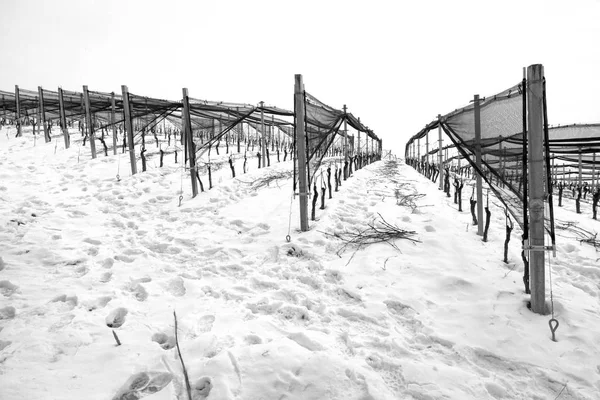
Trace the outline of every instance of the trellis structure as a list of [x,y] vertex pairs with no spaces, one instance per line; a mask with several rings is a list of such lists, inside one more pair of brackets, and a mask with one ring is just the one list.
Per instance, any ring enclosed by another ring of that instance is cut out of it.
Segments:
[[[523,231],[523,251],[528,254],[532,267],[532,309],[539,313],[545,312],[544,293],[544,251],[555,250],[555,241],[553,217],[553,187],[577,173],[580,189],[585,179],[591,179],[592,183],[589,190],[594,192],[600,197],[597,175],[600,160],[595,155],[600,149],[600,124],[570,126],[549,128],[546,103],[546,82],[541,64],[529,67],[521,82],[496,95],[481,99],[476,96],[469,105],[440,117],[432,122],[408,141],[405,154],[408,163],[421,171],[440,170],[450,170],[461,175],[466,172],[461,160],[488,184],[489,189],[497,196],[521,227]],[[429,132],[436,128],[441,128],[445,134],[446,144],[440,139],[438,145],[431,146]],[[550,246],[544,246],[544,229],[540,227],[543,220],[550,239]],[[529,293],[528,265],[524,255],[526,289]],[[482,195],[475,200],[480,211],[482,206]],[[433,158],[434,154],[439,156],[437,164]],[[482,221],[480,217],[476,224],[481,226]]]
[[[305,90],[302,75],[295,75],[295,106],[296,116],[294,121],[295,126],[298,160],[297,169],[295,164],[294,185],[297,177],[299,184],[301,231],[309,230],[307,209],[310,186],[317,172],[321,168],[324,157],[337,139],[343,140],[344,167],[343,171],[345,180],[349,175],[353,156],[359,159],[366,159],[367,164],[381,158],[382,146],[382,140],[371,130],[353,115],[347,112],[346,104],[342,110],[338,110],[322,102]],[[360,146],[360,139],[357,140],[356,151],[351,145],[354,141],[348,134],[348,124],[359,133],[364,133],[365,151],[363,152]]]
[[[14,92],[0,91],[0,122],[16,124],[18,136],[22,136],[22,126],[31,125],[38,127],[38,134],[43,130],[46,143],[52,140],[51,127],[58,124],[64,138],[65,148],[69,148],[71,141],[69,129],[77,126],[83,137],[83,144],[89,143],[92,159],[97,157],[96,144],[101,143],[105,156],[111,152],[116,156],[120,145],[123,153],[128,150],[132,175],[138,173],[138,160],[142,160],[142,169],[147,168],[145,155],[148,135],[154,136],[156,146],[160,146],[157,129],[166,135],[170,147],[172,135],[179,138],[179,143],[183,146],[184,162],[190,173],[192,196],[197,196],[198,159],[208,154],[208,173],[210,182],[210,158],[212,150],[219,153],[219,145],[224,140],[228,150],[230,142],[237,143],[237,152],[241,152],[241,140],[245,140],[245,151],[257,144],[259,149],[259,167],[270,165],[271,154],[276,152],[278,161],[283,148],[286,157],[296,153],[298,140],[297,131],[298,123],[295,112],[273,106],[266,106],[263,101],[256,105],[201,100],[190,97],[187,89],[183,89],[181,100],[173,101],[141,96],[130,92],[128,86],[122,86],[120,93],[94,91],[85,86],[81,92],[59,89],[55,92],[39,87],[37,92],[20,89],[17,85]],[[306,149],[294,158],[294,188],[300,174],[296,172],[303,159],[306,163],[306,184],[310,186],[325,157],[344,154],[344,179],[351,175],[353,164],[355,169],[381,158],[381,140],[358,118],[347,112],[346,105],[341,111],[326,105],[303,90],[301,106],[305,113],[301,121],[306,131],[303,141]],[[355,130],[355,135],[350,135],[349,127]],[[300,190],[301,198],[308,190]],[[161,148],[161,166],[163,152]]]

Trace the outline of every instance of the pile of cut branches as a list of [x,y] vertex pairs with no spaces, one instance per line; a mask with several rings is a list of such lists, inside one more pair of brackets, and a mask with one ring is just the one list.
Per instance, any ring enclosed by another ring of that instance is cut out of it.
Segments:
[[400,188],[395,189],[396,204],[399,206],[407,207],[411,209],[411,212],[414,212],[418,207],[415,201],[425,196],[425,194],[414,193],[412,194],[403,194]]
[[556,221],[555,226],[556,230],[564,230],[569,231],[575,234],[574,240],[575,239],[581,243],[585,243],[593,246],[596,250],[600,249],[600,240],[597,232],[591,232],[584,229],[579,226],[577,222],[571,221]]
[[600,249],[600,240],[597,233],[593,234],[589,234],[591,236],[584,238],[578,240],[582,243],[586,243],[593,246],[596,250]]
[[276,182],[280,180],[286,180],[291,179],[293,175],[293,171],[289,170],[284,171],[271,171],[267,174],[262,176],[259,178],[252,181],[245,181],[240,179],[240,182],[250,185],[254,190],[260,189],[266,186],[270,186],[271,183]]
[[369,245],[379,243],[386,243],[400,251],[394,241],[398,239],[405,239],[414,242],[421,242],[415,238],[416,232],[403,229],[395,225],[389,223],[379,214],[379,220],[374,220],[368,223],[366,227],[357,227],[351,230],[346,230],[342,232],[334,232],[333,234],[322,232],[327,235],[335,237],[341,240],[345,244],[335,253],[340,257],[347,247],[355,247],[357,251]]

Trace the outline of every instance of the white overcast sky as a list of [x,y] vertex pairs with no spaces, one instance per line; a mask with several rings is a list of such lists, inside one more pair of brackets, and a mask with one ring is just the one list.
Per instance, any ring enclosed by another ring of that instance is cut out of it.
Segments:
[[600,0],[420,0],[404,1],[360,0],[333,1],[325,0],[268,1],[216,0],[211,1],[147,0],[2,0],[0,10],[0,90],[13,91],[15,83],[26,89],[65,89],[81,91],[84,84],[92,90],[120,92],[120,85],[127,84],[132,93],[158,98],[179,99],[182,87],[188,87],[191,97],[209,100],[269,104],[293,110],[294,74],[302,73],[306,90],[327,104],[340,109],[344,105],[384,140],[384,147],[403,155],[405,141],[439,114],[445,114],[468,103],[476,93],[484,97],[506,89],[522,79],[522,67],[543,63],[547,80],[549,123],[556,124],[600,122]]

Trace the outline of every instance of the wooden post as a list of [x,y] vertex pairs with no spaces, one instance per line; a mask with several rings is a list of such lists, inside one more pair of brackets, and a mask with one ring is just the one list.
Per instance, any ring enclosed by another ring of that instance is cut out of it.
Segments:
[[[357,147],[357,152],[358,160],[362,159],[361,158],[362,153],[360,145],[361,131],[359,130],[358,129]],[[358,165],[358,168],[362,168],[362,165]],[[360,126],[360,116],[358,119],[358,120]]]
[[[550,175],[552,180],[557,180],[556,170],[555,165],[555,161],[554,157],[551,157]],[[554,188],[556,185],[553,184],[552,187]]]
[[533,312],[540,314],[546,314],[545,299],[545,258],[544,235],[544,195],[545,189],[544,180],[543,119],[543,93],[542,82],[544,74],[542,64],[528,66],[527,73],[528,126],[528,153],[529,175],[529,212],[530,216],[529,233],[529,247],[531,278],[531,308]]
[[582,179],[582,149],[583,148],[579,147],[578,162],[578,181],[579,187],[582,187],[583,184]]
[[343,105],[344,119],[344,140],[343,144],[344,152],[344,169],[343,167],[344,180],[347,180],[348,176],[349,165],[348,154],[348,144],[347,123],[346,116],[347,108],[345,104]]
[[129,148],[130,160],[132,175],[136,175],[137,171],[134,140],[133,125],[131,117],[131,112],[128,89],[126,85],[122,85],[122,92],[125,122],[124,125],[126,131]]
[[272,115],[271,118],[270,132],[271,142],[271,151],[274,152],[275,150],[275,146],[276,142],[275,137],[275,130],[274,119],[274,115]]
[[117,156],[117,131],[116,124],[115,107],[116,109],[115,102],[115,95],[113,91],[111,94],[111,122],[113,133],[113,154]]
[[592,166],[592,193],[594,193],[594,191],[596,184],[596,169],[595,165],[596,161],[596,154],[594,151],[592,158],[593,163]]
[[[480,109],[479,95],[474,95],[474,101],[475,147],[476,165],[480,172],[482,170],[481,143]],[[476,192],[478,228],[476,235],[483,236],[483,204],[482,181],[482,176],[477,172],[476,181]]]
[[441,115],[438,114],[437,119],[438,117],[438,158],[439,178],[438,176],[439,182],[439,190],[443,190],[444,169],[443,166],[442,134],[441,121]]
[[498,137],[499,141],[498,145],[499,145],[498,151],[499,165],[499,173],[504,179],[504,168],[505,164],[503,148],[502,143],[502,137],[500,136]]
[[426,134],[426,162],[428,165],[429,161],[429,144],[428,131]]
[[304,87],[303,80],[301,74],[295,74],[295,108],[296,112],[295,119],[295,130],[297,149],[298,168],[299,190],[300,216],[301,231],[305,232],[309,230],[308,221],[308,194],[306,161],[306,146],[304,118],[305,120]]
[[85,136],[86,127],[85,126],[85,119],[86,111],[85,113],[84,95],[82,92],[80,95],[81,111],[82,118],[81,116],[80,121],[82,132]]
[[59,106],[59,111],[60,117],[61,127],[63,134],[65,145],[65,149],[68,149],[70,146],[70,139],[67,126],[66,117],[64,106],[63,92],[61,87],[58,88]]
[[41,116],[41,124],[42,124],[46,143],[51,141],[51,138],[48,132],[48,129],[46,125],[45,109],[44,104],[43,90],[41,86],[38,86],[38,93],[39,101],[38,106],[39,110],[38,114],[42,115]]
[[[241,147],[240,142],[243,135],[243,122],[240,122],[239,125],[239,130],[236,136],[237,136],[237,152],[238,154],[241,153]],[[237,110],[238,110],[237,106],[236,109]]]
[[366,165],[370,164],[369,163],[369,142],[370,136],[368,131],[365,139],[366,145]]
[[260,137],[261,143],[261,148],[262,168],[266,167],[266,142],[265,135],[266,137],[264,118],[264,109],[263,111],[264,102],[262,101],[260,102],[261,110],[261,139]]
[[96,158],[95,140],[94,135],[94,129],[92,117],[89,97],[88,88],[85,84],[83,87],[83,93],[85,105],[85,109],[86,119],[88,127],[89,139],[90,147],[92,155],[92,159]]
[[184,128],[184,133],[186,137],[186,140],[188,152],[189,166],[191,179],[192,189],[192,197],[196,196],[198,192],[197,185],[197,180],[196,175],[197,175],[195,158],[195,147],[193,144],[193,139],[191,119],[190,115],[189,106],[189,100],[188,91],[187,87],[182,89],[183,95],[183,113],[185,121]]
[[448,164],[448,148],[445,148],[444,157],[444,164]]
[[19,89],[18,85],[15,85],[15,93],[16,111],[17,131],[17,137],[21,137],[22,135],[21,119],[20,106],[20,98]]

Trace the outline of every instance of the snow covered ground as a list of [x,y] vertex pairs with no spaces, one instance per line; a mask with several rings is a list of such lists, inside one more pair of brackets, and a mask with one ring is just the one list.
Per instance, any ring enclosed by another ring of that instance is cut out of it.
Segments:
[[[463,213],[432,183],[403,163],[391,169],[383,160],[355,172],[318,214],[308,233],[299,233],[297,200],[291,202],[291,179],[254,190],[249,183],[272,171],[290,171],[290,162],[252,170],[233,179],[223,174],[212,189],[191,199],[188,177],[183,181],[184,199],[179,207],[182,173],[175,164],[128,176],[126,157],[100,155],[95,161],[81,155],[77,144],[65,151],[59,138],[47,145],[38,140],[34,148],[31,136],[15,139],[13,130],[0,130],[0,399],[144,399],[153,400],[187,399],[181,366],[175,345],[174,314],[176,310],[180,350],[189,374],[194,399],[340,399],[599,399],[600,387],[600,254],[567,229],[558,231],[558,257],[550,259],[555,316],[560,323],[556,342],[552,341],[547,317],[528,311],[521,276],[519,229],[513,231],[508,264],[503,263],[504,212],[493,205],[489,242],[485,243],[476,235],[465,200]],[[360,249],[348,248],[336,255],[344,244],[333,235],[365,226],[380,215],[389,223],[417,232],[418,243],[402,240]],[[597,233],[600,224],[586,215],[576,215],[568,199],[564,208],[556,210],[556,218]],[[422,194],[416,210],[396,205],[395,191]],[[291,217],[291,243],[285,242]],[[123,344],[117,347],[113,330]],[[119,161],[121,180],[115,178]]]

